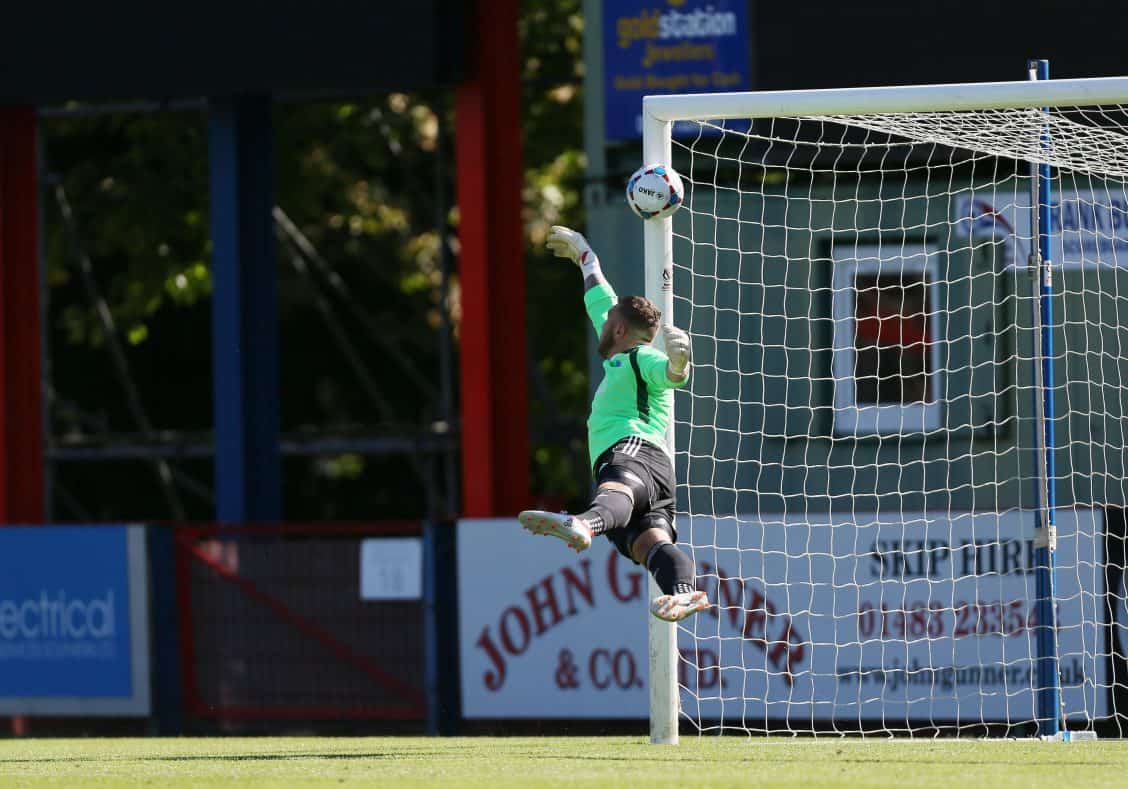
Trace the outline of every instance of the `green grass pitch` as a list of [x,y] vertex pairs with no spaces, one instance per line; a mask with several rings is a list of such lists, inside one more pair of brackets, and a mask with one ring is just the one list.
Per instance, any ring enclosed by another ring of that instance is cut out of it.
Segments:
[[418,786],[493,787],[497,786],[646,787],[764,786],[819,787],[1017,787],[1046,786],[1058,789],[1125,786],[1128,782],[1128,741],[1065,744],[1018,741],[799,740],[779,738],[685,738],[679,747],[653,747],[642,737],[396,738],[261,737],[239,738],[0,740],[0,786],[295,786],[361,783],[377,786]]

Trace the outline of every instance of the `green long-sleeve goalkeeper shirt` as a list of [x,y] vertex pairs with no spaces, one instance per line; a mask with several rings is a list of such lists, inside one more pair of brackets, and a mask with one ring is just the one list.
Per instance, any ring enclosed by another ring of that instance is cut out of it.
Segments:
[[[669,452],[666,442],[666,433],[673,405],[673,389],[683,387],[689,379],[676,383],[669,380],[666,373],[668,361],[666,354],[648,344],[642,344],[603,361],[604,376],[594,396],[588,423],[590,461],[593,467],[597,458],[620,439],[630,436],[637,436]],[[598,336],[616,299],[615,291],[608,285],[601,284],[588,289],[584,296],[586,310]]]

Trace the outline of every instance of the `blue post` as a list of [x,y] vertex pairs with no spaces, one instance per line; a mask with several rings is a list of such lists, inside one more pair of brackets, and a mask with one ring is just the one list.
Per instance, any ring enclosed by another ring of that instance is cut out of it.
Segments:
[[212,100],[209,111],[210,220],[213,249],[213,305],[212,328],[215,447],[216,515],[220,522],[235,523],[278,521],[281,517],[279,434],[279,352],[271,180],[272,158],[271,98],[267,96]]
[[[1059,669],[1056,631],[1055,580],[1056,521],[1053,335],[1053,291],[1049,217],[1051,197],[1051,175],[1048,163],[1032,167],[1035,201],[1032,211],[1037,235],[1037,253],[1032,252],[1031,272],[1037,278],[1038,300],[1035,323],[1040,329],[1041,370],[1036,370],[1035,410],[1039,428],[1034,431],[1038,471],[1035,481],[1035,504],[1037,515],[1037,528],[1035,540],[1036,626],[1036,676],[1038,733],[1042,736],[1057,735],[1064,723],[1061,719]],[[1049,60],[1030,60],[1027,64],[1030,79],[1045,80],[1049,78]],[[1043,149],[1050,145],[1048,126],[1042,133]]]

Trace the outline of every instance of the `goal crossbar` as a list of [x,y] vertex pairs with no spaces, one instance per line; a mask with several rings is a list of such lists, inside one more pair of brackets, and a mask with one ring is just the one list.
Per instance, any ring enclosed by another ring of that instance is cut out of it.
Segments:
[[1024,81],[804,90],[701,94],[675,94],[648,96],[643,99],[643,118],[662,122],[681,121],[700,121],[724,118],[792,117],[802,115],[869,114],[888,112],[933,112],[1071,105],[1078,106],[1121,103],[1128,101],[1128,77],[1110,77],[1058,80],[1043,82]]

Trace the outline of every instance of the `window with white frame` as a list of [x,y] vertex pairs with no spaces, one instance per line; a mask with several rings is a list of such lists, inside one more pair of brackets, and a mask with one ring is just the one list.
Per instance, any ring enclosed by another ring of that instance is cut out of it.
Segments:
[[834,430],[839,435],[891,434],[905,435],[938,429],[941,425],[938,287],[938,249],[922,244],[912,247],[901,244],[848,245],[835,246],[832,307],[833,323]]

